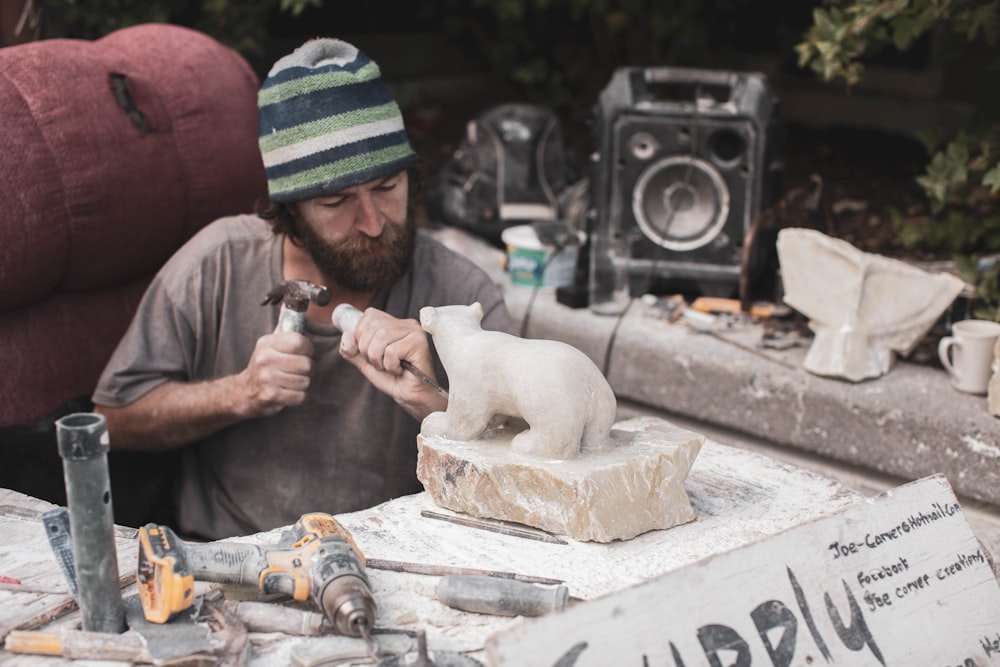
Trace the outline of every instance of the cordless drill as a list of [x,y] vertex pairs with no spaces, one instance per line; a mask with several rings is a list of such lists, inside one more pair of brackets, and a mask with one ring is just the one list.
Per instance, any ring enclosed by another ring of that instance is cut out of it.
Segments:
[[349,533],[329,513],[304,514],[275,546],[267,546],[230,542],[196,543],[181,541],[168,526],[148,524],[139,530],[139,554],[137,570],[137,583],[145,617],[149,622],[164,623],[177,613],[191,606],[194,600],[193,588],[195,580],[219,583],[255,586],[264,594],[287,594],[297,601],[313,600],[339,634],[362,637],[369,641],[376,614],[376,604],[365,571],[365,558]]

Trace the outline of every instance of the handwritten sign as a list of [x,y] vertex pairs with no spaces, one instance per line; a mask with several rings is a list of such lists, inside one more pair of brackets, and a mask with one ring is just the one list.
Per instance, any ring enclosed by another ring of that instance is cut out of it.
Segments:
[[1000,590],[986,552],[973,533],[945,477],[932,476],[746,547],[721,554],[633,587],[571,607],[562,612],[524,622],[491,638],[486,648],[490,664],[499,667],[702,667],[731,667],[813,665],[967,667],[1000,666]]

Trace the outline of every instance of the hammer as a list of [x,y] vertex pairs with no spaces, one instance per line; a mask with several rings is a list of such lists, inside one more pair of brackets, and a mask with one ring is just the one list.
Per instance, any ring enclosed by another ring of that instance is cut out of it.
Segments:
[[281,307],[276,331],[291,331],[301,333],[305,330],[305,313],[311,300],[322,307],[330,302],[330,294],[327,287],[315,284],[306,280],[289,280],[281,283],[272,288],[261,305],[271,305],[281,302]]

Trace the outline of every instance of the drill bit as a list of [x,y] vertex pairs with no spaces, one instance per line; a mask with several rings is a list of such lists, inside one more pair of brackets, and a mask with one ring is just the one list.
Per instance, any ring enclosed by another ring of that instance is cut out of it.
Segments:
[[364,641],[373,664],[377,664],[379,661],[377,650],[377,645],[371,633],[371,629],[366,618],[358,618],[355,623],[359,635]]

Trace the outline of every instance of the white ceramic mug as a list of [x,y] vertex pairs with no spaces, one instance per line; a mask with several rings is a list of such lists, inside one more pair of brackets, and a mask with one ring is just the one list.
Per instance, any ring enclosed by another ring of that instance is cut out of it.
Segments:
[[960,391],[973,394],[985,394],[992,372],[991,368],[995,357],[994,350],[1000,336],[1000,323],[986,320],[964,320],[952,324],[952,335],[943,337],[938,345],[938,352],[941,362],[951,377],[952,385]]

